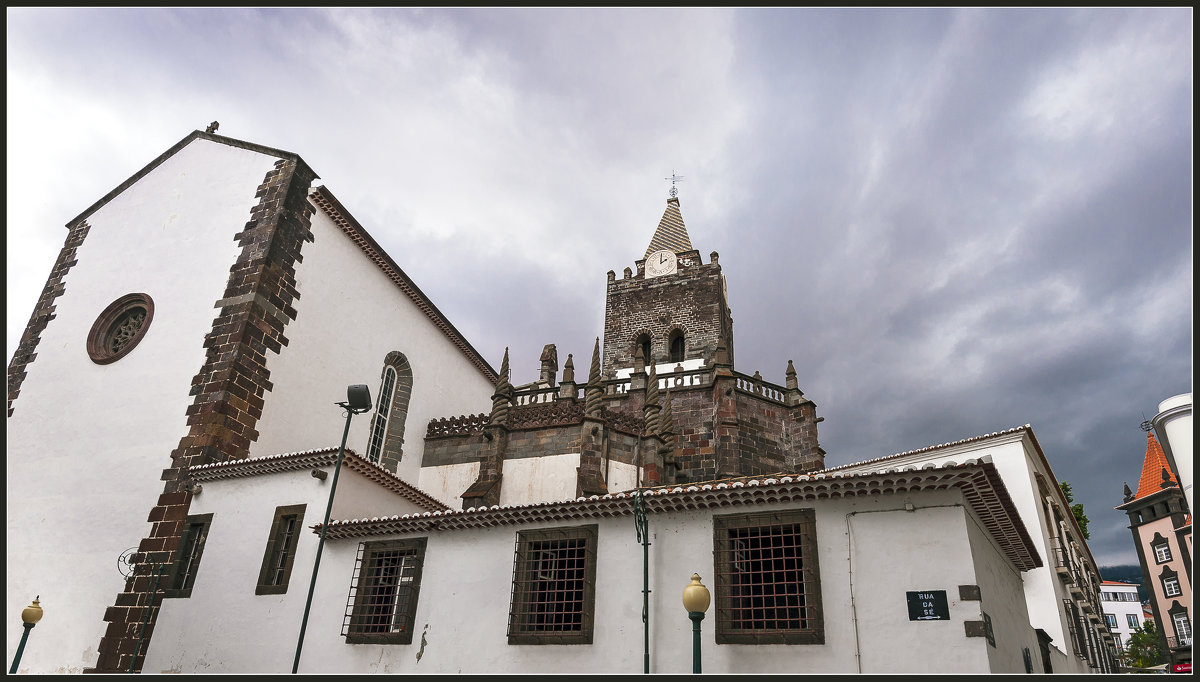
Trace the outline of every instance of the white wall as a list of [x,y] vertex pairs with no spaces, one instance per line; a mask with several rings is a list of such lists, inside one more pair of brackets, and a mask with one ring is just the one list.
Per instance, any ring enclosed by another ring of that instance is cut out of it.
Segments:
[[1193,508],[1192,488],[1193,482],[1193,432],[1191,408],[1192,400],[1191,392],[1174,396],[1161,402],[1158,407],[1159,413],[1186,407],[1186,410],[1180,409],[1176,415],[1164,419],[1160,416],[1155,417],[1156,423],[1162,418],[1162,427],[1165,432],[1176,468],[1176,473],[1185,494],[1189,509]]
[[[319,538],[311,529],[323,521],[333,477],[333,466],[327,466],[325,481],[311,476],[311,469],[205,482],[201,494],[193,497],[190,514],[214,514],[190,598],[163,599],[143,667],[145,673],[174,672],[290,672],[303,615]],[[282,595],[255,595],[255,589],[277,506],[307,504],[287,592]],[[423,510],[344,466],[339,475],[332,518],[363,518],[368,509],[388,509],[390,514],[412,514]],[[314,634],[311,640],[306,636],[306,646],[319,647],[322,635]],[[331,569],[324,557],[330,546],[327,542],[318,576]],[[321,632],[315,623],[310,623],[309,632]],[[340,582],[341,576],[335,573],[331,578]]]
[[[290,342],[277,357],[267,358],[274,389],[266,396],[257,442],[250,448],[252,457],[339,445],[345,423],[341,409],[333,404],[345,400],[347,385],[367,384],[373,401],[377,400],[384,359],[390,351],[399,351],[409,359],[414,379],[404,432],[404,454],[397,474],[409,483],[417,484],[427,425],[431,418],[488,412],[493,385],[377,266],[369,262],[358,247],[319,208],[311,219],[315,241],[304,245],[296,271],[299,299],[293,304],[298,314],[283,332]],[[372,411],[353,418],[347,447],[365,455]]]
[[[330,541],[326,544],[300,667],[302,673],[480,674],[641,673],[643,644],[642,607],[642,549],[629,516],[429,533],[412,645],[347,644],[340,634],[359,540],[386,540],[400,535]],[[865,671],[1014,672],[1009,664],[990,662],[985,639],[965,637],[963,622],[978,619],[978,603],[957,601],[957,585],[977,583],[976,566],[1003,577],[1006,561],[993,546],[974,549],[960,494],[955,490],[790,504],[766,504],[650,515],[651,672],[686,673],[691,669],[691,626],[679,598],[693,571],[713,586],[713,514],[815,507],[826,645],[717,645],[711,608],[702,626],[705,672],[857,673],[856,651],[861,647]],[[248,497],[262,498],[246,544],[239,550],[234,537],[221,540],[215,523],[200,571],[207,572],[218,556],[229,557],[231,566],[222,574],[199,577],[191,599],[167,600],[145,672],[289,672],[305,596],[295,573],[286,599],[251,597],[261,557],[266,514],[293,491],[274,482],[256,487],[251,480],[245,492],[207,497],[221,517]],[[514,546],[519,529],[598,524],[596,623],[592,645],[508,645],[506,635]],[[1022,626],[1000,603],[1019,611],[1021,591],[1011,578],[986,578],[985,604],[994,600],[1002,638],[1017,637]],[[945,589],[951,600],[951,620],[933,623],[908,621],[906,590]],[[859,637],[850,608],[852,557]],[[239,617],[220,620],[216,614],[238,603]],[[915,503],[916,512],[901,511],[905,500]],[[312,478],[294,482],[298,489],[311,484]],[[1035,637],[1026,623],[1023,638]],[[311,560],[301,554],[297,567]],[[247,558],[234,565],[240,550]]]
[[[44,331],[8,422],[7,611],[13,617],[38,594],[46,614],[30,637],[21,664],[21,672],[79,672],[96,664],[98,645],[107,625],[100,619],[125,584],[116,563],[122,551],[137,544],[150,529],[145,517],[162,491],[161,471],[171,465],[170,455],[187,431],[185,409],[191,404],[190,383],[204,361],[203,342],[217,312],[212,306],[223,294],[229,270],[240,250],[234,238],[249,219],[256,191],[276,159],[258,153],[198,139],[88,217],[89,231],[56,303],[55,317]],[[148,293],[155,305],[152,323],[136,349],[108,366],[92,363],[85,346],[92,323],[113,300],[132,292]],[[9,626],[7,641],[10,661],[19,642],[21,628]],[[81,209],[96,198],[80,198]]]

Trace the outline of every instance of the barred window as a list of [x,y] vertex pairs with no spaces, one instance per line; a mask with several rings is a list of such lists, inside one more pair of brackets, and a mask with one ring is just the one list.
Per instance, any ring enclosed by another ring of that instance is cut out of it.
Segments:
[[815,511],[810,508],[775,512],[714,516],[714,544],[716,587],[716,643],[772,644],[824,644],[824,636],[816,542]]
[[306,505],[278,506],[269,534],[255,594],[260,595],[286,593],[294,560]]
[[509,644],[591,644],[593,632],[596,563],[597,525],[522,531],[517,534],[508,633]]
[[190,597],[200,563],[213,514],[187,516],[185,524],[172,566],[169,586],[164,592],[164,597],[176,597],[183,598]]
[[348,643],[411,644],[413,636],[413,622],[418,600],[423,559],[428,538],[417,538],[404,540],[366,543],[360,544],[342,632]]

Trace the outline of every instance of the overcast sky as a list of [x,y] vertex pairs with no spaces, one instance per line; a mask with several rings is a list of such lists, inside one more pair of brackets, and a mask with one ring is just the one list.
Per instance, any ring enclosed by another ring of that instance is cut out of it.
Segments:
[[1091,519],[1091,547],[1100,564],[1137,563],[1125,515],[1116,511],[1124,481],[1136,486],[1146,442],[1138,423],[1155,415],[1160,400],[1192,390],[1193,14],[1191,9],[942,10],[810,9],[185,10],[8,8],[7,353],[9,360],[66,235],[65,224],[190,132],[218,120],[220,134],[297,153],[495,368],[510,346],[514,385],[536,379],[541,346],[552,342],[584,368],[602,327],[606,271],[618,273],[642,256],[665,207],[672,172],[677,173],[682,214],[696,249],[719,252],[735,324],[737,370],[782,384],[788,359],[794,360],[801,388],[816,403],[829,467],[1031,424],[1058,479],[1070,481]]

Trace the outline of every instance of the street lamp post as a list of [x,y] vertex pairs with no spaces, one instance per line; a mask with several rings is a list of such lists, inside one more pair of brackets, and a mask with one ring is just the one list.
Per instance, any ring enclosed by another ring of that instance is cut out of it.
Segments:
[[24,631],[10,669],[9,674],[16,674],[28,636],[33,627],[39,622],[43,614],[43,610],[39,602],[40,594],[33,601],[30,606],[24,608],[21,615]]
[[698,573],[694,573],[691,579],[691,583],[684,589],[682,598],[684,606],[693,624],[693,674],[701,674],[701,623],[710,604],[710,591],[702,584]]
[[333,502],[350,426],[353,415],[367,411],[372,407],[367,385],[352,385],[347,387],[347,402],[334,403],[346,410],[346,422],[328,498],[327,508],[322,526],[301,626],[291,673],[297,673],[318,572]]

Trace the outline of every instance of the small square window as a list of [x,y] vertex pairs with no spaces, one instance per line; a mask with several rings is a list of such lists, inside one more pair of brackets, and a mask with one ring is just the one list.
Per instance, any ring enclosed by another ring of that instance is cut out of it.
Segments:
[[591,644],[593,635],[596,563],[597,525],[522,531],[517,534],[508,633],[509,644]]
[[306,505],[298,505],[277,507],[268,538],[255,594],[260,595],[286,593],[301,531]]
[[1106,622],[1110,630],[1117,628],[1117,620],[1115,615],[1107,613],[1103,615],[1105,615]]
[[181,598],[190,597],[213,516],[209,514],[188,516],[185,521],[184,528],[171,570],[169,586],[164,590],[164,597]]
[[1164,592],[1167,597],[1173,597],[1181,595],[1181,589],[1179,581],[1177,577],[1168,577],[1163,580],[1163,586]]
[[714,564],[716,580],[716,643],[769,644],[824,644],[824,637],[818,563],[816,549],[815,513],[812,508],[772,512],[714,516]]
[[413,623],[418,600],[424,554],[427,542],[426,537],[405,540],[365,543],[360,544],[342,632],[348,643],[411,644],[413,636]]

